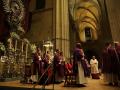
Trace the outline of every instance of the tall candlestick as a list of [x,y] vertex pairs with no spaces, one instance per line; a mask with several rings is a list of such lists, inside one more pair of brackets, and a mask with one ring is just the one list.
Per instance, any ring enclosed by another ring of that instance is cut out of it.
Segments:
[[27,58],[28,46],[28,42],[26,45],[26,60],[27,62]]
[[9,46],[10,50],[12,47],[12,43],[10,39],[10,48]]
[[22,40],[22,52],[23,54],[23,49],[24,43]]
[[15,52],[17,49],[17,40],[16,38],[15,45]]
[[12,49],[12,38],[9,38],[8,41],[9,45],[9,49]]

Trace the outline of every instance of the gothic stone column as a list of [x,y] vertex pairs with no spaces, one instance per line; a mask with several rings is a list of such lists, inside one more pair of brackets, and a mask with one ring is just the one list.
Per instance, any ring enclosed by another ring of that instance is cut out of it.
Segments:
[[56,32],[55,36],[56,44],[56,49],[60,49],[61,52],[62,50],[64,55],[67,59],[68,58],[70,54],[69,43],[69,21],[68,6],[68,0],[56,0]]

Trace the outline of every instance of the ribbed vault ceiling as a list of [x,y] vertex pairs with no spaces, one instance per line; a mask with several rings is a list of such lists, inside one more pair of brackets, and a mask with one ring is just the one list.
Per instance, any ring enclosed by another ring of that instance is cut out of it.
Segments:
[[100,17],[101,13],[100,11],[100,7],[97,1],[98,0],[89,0],[85,1],[87,0],[83,1],[85,0],[81,1],[81,2],[76,4],[74,10],[75,11],[74,14],[74,20],[77,21],[78,24],[81,24],[79,28],[82,28],[83,24],[85,27],[85,25],[89,27],[89,26],[94,29],[98,30],[99,29],[98,25],[99,26]]
[[101,9],[99,4],[97,0],[77,0],[79,1],[74,3],[73,14],[73,18],[77,25],[79,29],[79,35],[81,35],[81,33],[86,29],[84,28],[89,27],[92,31],[92,35],[95,40],[97,39],[97,30],[99,30],[100,21],[101,17],[100,18],[101,14]]

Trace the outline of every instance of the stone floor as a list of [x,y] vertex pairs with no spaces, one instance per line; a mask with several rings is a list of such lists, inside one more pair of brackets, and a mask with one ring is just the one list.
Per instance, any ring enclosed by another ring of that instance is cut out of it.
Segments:
[[[110,86],[103,82],[103,79],[95,80],[94,80],[90,78],[88,78],[88,84],[86,84],[86,87],[69,87],[71,86],[67,87],[64,87],[64,83],[59,84],[55,84],[54,86],[54,90],[120,90],[120,87],[112,86]],[[0,86],[4,86],[15,87],[19,88],[17,87],[26,88],[31,88],[32,90],[33,86],[32,84],[22,84],[18,81],[11,81],[9,82],[0,82]],[[53,89],[53,85],[51,84],[52,85],[48,85],[44,88],[49,89]],[[40,89],[41,87],[42,86],[38,85],[34,88]]]

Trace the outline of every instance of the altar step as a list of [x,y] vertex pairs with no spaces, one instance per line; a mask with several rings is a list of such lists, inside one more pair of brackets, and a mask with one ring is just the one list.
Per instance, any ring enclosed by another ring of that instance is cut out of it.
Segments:
[[32,89],[34,88],[29,88],[17,87],[12,87],[4,86],[0,86],[0,90],[54,90],[52,89],[48,89],[38,88]]

